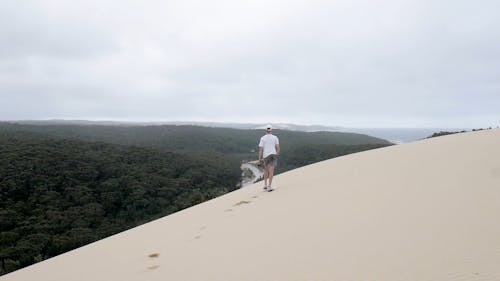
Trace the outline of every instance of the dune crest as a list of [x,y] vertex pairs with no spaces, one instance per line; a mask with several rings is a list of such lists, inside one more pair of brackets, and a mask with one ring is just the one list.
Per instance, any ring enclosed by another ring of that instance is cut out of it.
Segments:
[[258,183],[174,214],[1,277],[7,281],[135,280],[336,280],[500,280],[500,147],[500,129],[453,135],[353,154],[317,163],[279,175],[274,180],[275,191],[269,194],[262,191],[262,184]]

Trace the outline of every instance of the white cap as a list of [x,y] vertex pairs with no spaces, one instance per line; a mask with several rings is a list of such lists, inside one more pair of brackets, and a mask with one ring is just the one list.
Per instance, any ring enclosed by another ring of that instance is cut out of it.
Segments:
[[270,124],[266,126],[266,129],[272,129],[272,125]]

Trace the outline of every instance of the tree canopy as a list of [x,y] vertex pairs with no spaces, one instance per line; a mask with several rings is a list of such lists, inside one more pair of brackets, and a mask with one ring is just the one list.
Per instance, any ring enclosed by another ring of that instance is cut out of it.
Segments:
[[[258,140],[265,132],[258,130],[246,130],[192,126],[138,126],[134,127],[114,126],[45,125],[21,125],[0,122],[0,275],[62,253],[221,195],[237,188],[241,178],[240,165],[242,161],[256,159]],[[311,133],[276,130],[282,145],[282,155],[276,173],[283,172],[322,160],[364,150],[390,145],[387,141],[359,134],[328,132]]]

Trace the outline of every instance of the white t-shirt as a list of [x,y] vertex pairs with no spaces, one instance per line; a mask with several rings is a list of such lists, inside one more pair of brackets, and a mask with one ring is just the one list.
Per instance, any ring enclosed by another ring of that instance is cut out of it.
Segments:
[[259,148],[260,147],[264,148],[263,149],[263,158],[265,158],[270,155],[273,154],[277,154],[276,147],[279,143],[279,138],[271,134],[267,134],[260,138]]

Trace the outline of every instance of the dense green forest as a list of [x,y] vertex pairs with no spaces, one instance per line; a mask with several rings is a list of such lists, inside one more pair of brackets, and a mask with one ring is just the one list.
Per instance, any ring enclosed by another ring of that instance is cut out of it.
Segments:
[[[260,138],[264,134],[264,130],[246,130],[226,128],[214,128],[210,127],[165,125],[159,126],[115,126],[93,125],[84,126],[80,125],[24,125],[0,122],[0,131],[17,131],[40,133],[47,135],[87,141],[100,141],[118,144],[152,147],[170,151],[177,151],[212,150],[226,154],[247,154],[256,149]],[[385,140],[361,134],[338,132],[315,132],[311,133],[295,131],[275,130],[275,134],[279,136],[281,142],[287,146],[307,144],[328,144],[349,145],[372,144],[391,144]]]
[[[432,138],[437,137],[454,134],[463,133],[467,132],[467,130],[464,130],[460,131],[444,131],[436,132],[426,138]],[[472,129],[472,131],[490,130],[493,128],[491,127],[489,127],[485,129],[484,128]]]
[[10,271],[67,251],[126,229],[218,196],[234,189],[239,179],[238,161],[224,159],[214,153],[184,155],[145,148],[59,139],[28,137],[21,138],[0,136],[0,260],[2,273]]
[[[234,190],[241,179],[240,161],[256,159],[258,141],[263,132],[259,130],[245,130],[188,126],[157,126],[129,127],[64,125],[56,126],[37,126],[0,123],[0,275],[62,253]],[[346,154],[389,145],[386,141],[362,135],[324,132],[314,133],[276,131],[283,146],[278,172],[282,172],[315,162]]]

